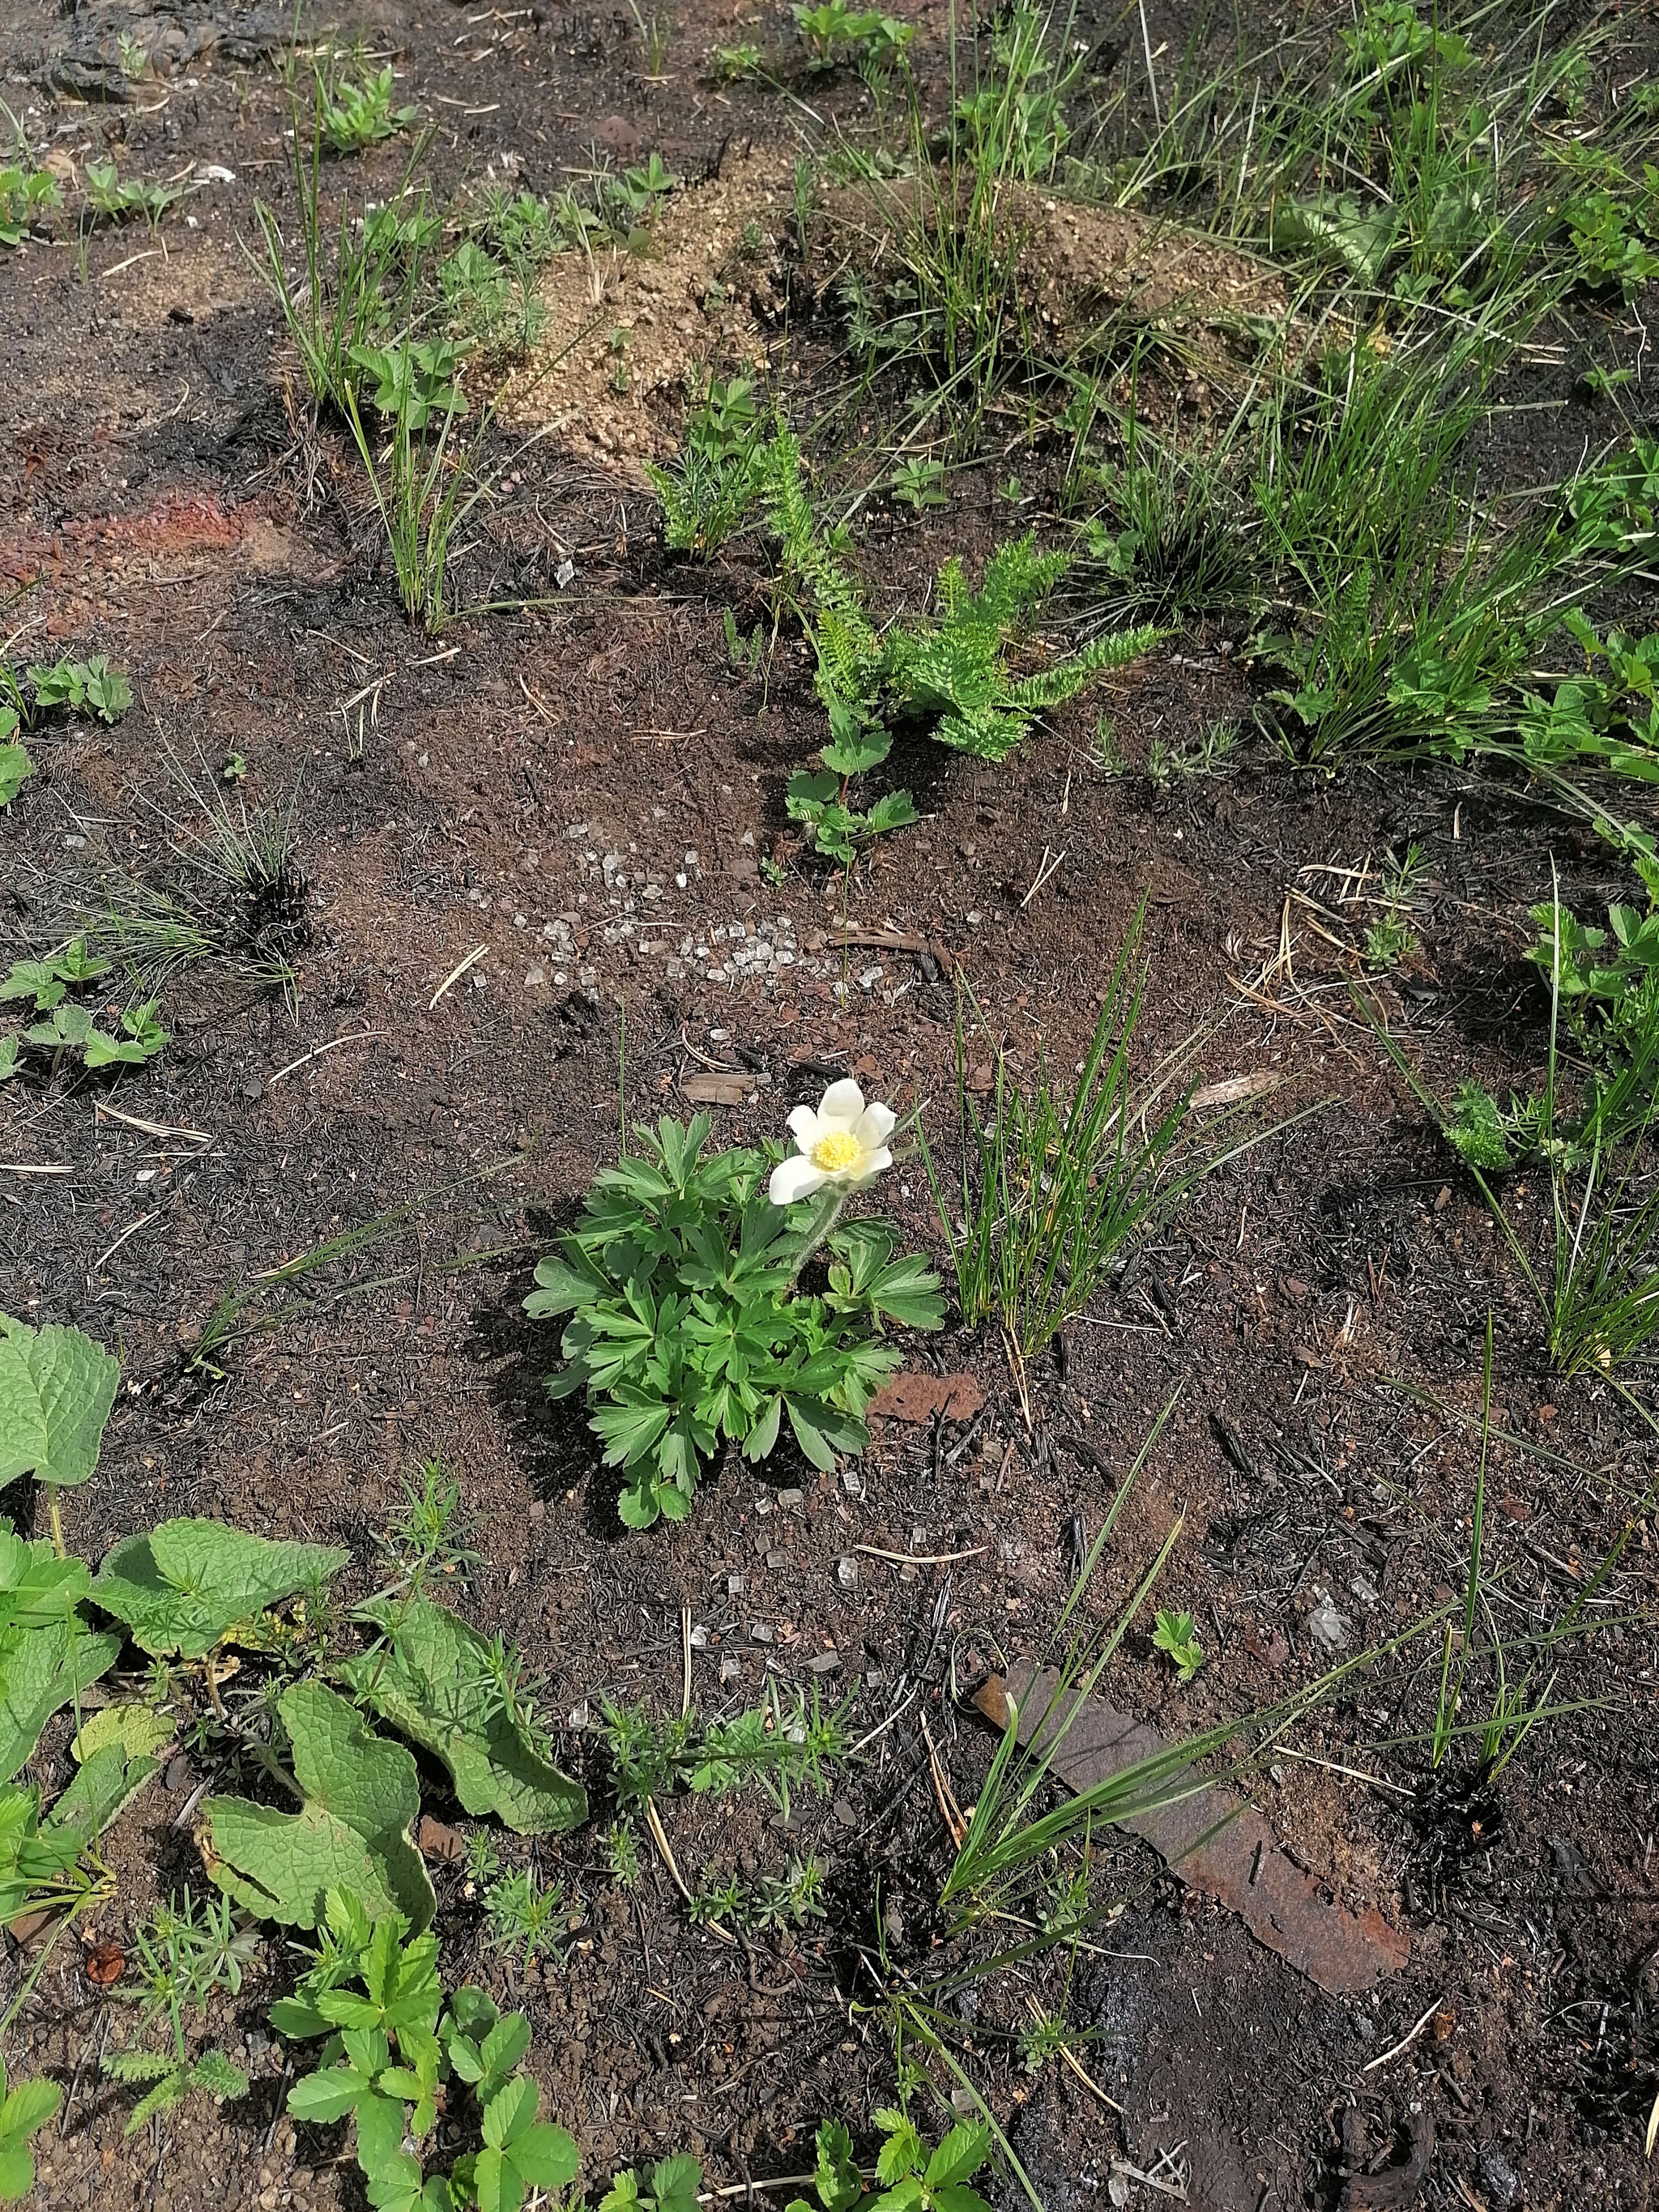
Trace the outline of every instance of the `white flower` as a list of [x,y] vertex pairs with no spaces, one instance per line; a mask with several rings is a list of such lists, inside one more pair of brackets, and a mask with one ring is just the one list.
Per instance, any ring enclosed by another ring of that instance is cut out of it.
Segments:
[[830,1183],[849,1186],[862,1184],[892,1164],[887,1144],[897,1118],[887,1105],[872,1101],[867,1107],[859,1084],[846,1078],[828,1087],[817,1110],[804,1105],[792,1110],[787,1122],[799,1151],[773,1170],[769,1194],[775,1206],[786,1206]]

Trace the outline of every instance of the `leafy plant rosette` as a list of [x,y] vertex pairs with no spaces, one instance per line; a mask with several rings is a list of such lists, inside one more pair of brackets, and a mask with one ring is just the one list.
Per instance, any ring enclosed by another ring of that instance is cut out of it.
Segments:
[[[776,1447],[786,1416],[803,1454],[823,1470],[867,1444],[863,1408],[903,1357],[883,1335],[886,1324],[937,1328],[944,1318],[938,1278],[918,1253],[896,1256],[897,1233],[878,1219],[840,1220],[848,1196],[890,1166],[894,1114],[846,1079],[827,1089],[818,1108],[797,1107],[788,1122],[798,1149],[781,1161],[776,1149],[742,1146],[708,1154],[708,1115],[635,1133],[641,1148],[598,1175],[584,1201],[585,1218],[538,1266],[526,1310],[533,1318],[570,1316],[561,1340],[566,1366],[547,1383],[555,1398],[585,1389],[606,1464],[623,1470],[620,1517],[633,1528],[687,1516],[701,1468],[727,1438],[758,1463]],[[803,1274],[820,1251],[826,1256],[822,1287],[807,1288]]]

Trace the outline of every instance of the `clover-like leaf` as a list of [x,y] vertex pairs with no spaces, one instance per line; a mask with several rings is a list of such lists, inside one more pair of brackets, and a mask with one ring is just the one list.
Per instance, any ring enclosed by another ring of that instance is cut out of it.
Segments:
[[125,1540],[107,1553],[90,1591],[94,1601],[125,1625],[141,1650],[152,1656],[198,1657],[270,1607],[336,1574],[350,1556],[344,1549],[270,1540],[208,1519],[178,1519],[161,1523],[149,1534]]
[[563,2129],[536,2120],[539,2094],[534,2080],[520,2075],[506,2084],[487,2105],[483,2119],[483,2148],[477,2156],[473,2179],[481,2212],[518,2212],[531,2189],[547,2191],[560,2188],[574,2178],[580,2161],[576,2143]]

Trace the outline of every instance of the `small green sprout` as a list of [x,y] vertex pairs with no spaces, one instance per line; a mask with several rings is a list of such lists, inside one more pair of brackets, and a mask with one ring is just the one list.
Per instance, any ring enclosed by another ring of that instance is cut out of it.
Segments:
[[1176,1664],[1182,1684],[1191,1682],[1205,1662],[1204,1650],[1195,1636],[1194,1615],[1188,1612],[1174,1613],[1158,1609],[1152,1641],[1154,1648],[1165,1653]]

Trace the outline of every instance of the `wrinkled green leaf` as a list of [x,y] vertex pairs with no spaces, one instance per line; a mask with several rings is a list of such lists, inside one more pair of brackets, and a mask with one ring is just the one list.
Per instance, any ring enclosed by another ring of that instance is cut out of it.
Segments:
[[268,1607],[336,1574],[350,1556],[344,1549],[270,1540],[208,1519],[181,1519],[166,1522],[148,1534],[125,1540],[108,1553],[90,1591],[94,1601],[125,1624],[140,1649],[153,1656],[199,1657]]
[[303,1808],[295,1814],[236,1798],[209,1799],[204,1857],[210,1875],[240,1903],[259,1917],[309,1928],[317,1925],[331,1887],[349,1891],[374,1921],[401,1912],[416,1932],[428,1925],[435,1906],[431,1884],[409,1833],[419,1810],[418,1778],[412,1756],[401,1747],[374,1736],[353,1707],[319,1682],[296,1684],[282,1695],[278,1709],[292,1744],[295,1777],[305,1796]]
[[13,1626],[0,1632],[0,1778],[14,1776],[29,1758],[48,1719],[107,1671],[119,1656],[122,1640],[117,1636],[91,1632],[74,1613],[38,1626]]
[[385,1646],[347,1664],[344,1673],[355,1695],[382,1720],[443,1760],[453,1776],[461,1804],[474,1818],[495,1814],[517,1833],[556,1833],[579,1826],[587,1816],[587,1801],[583,1790],[546,1762],[516,1711],[507,1711],[489,1673],[489,1641],[443,1606],[417,1598],[409,1604],[378,1600],[360,1613],[387,1638]]
[[120,1375],[119,1363],[77,1329],[50,1323],[37,1331],[0,1313],[0,1486],[33,1471],[40,1480],[64,1487],[85,1482],[94,1470],[103,1430],[112,1405]]

